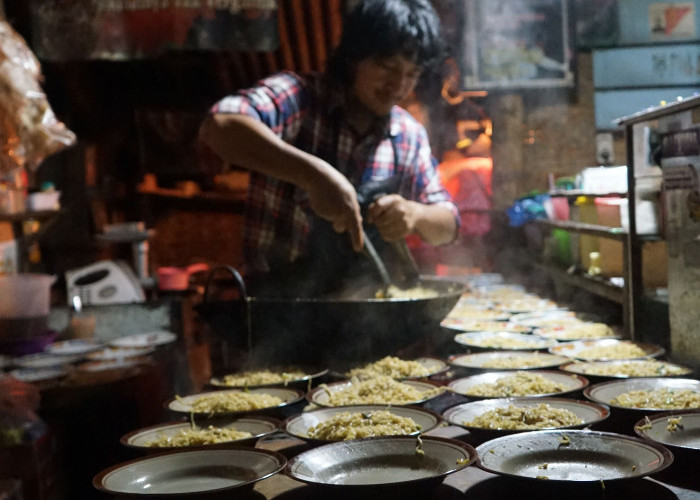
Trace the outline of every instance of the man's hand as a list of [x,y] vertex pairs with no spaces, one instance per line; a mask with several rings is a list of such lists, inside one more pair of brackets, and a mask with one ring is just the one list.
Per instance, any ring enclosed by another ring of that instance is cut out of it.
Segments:
[[389,242],[398,241],[416,230],[416,222],[419,215],[420,205],[414,202],[407,200],[399,195],[395,194],[391,194],[380,197],[368,207],[368,222],[375,224],[379,231],[383,239]]
[[328,166],[321,175],[316,176],[307,189],[311,208],[318,216],[330,222],[336,232],[341,233],[347,231],[351,239],[353,249],[358,252],[362,250],[364,244],[363,240],[362,219],[355,189],[346,177],[332,167]]

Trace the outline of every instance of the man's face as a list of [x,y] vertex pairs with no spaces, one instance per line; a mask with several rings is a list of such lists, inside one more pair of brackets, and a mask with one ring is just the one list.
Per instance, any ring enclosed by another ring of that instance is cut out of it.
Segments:
[[393,105],[399,102],[413,90],[423,69],[410,60],[400,55],[383,58],[371,58],[360,61],[355,68],[354,81],[351,89],[355,96],[365,107],[378,116],[384,116],[389,114]]

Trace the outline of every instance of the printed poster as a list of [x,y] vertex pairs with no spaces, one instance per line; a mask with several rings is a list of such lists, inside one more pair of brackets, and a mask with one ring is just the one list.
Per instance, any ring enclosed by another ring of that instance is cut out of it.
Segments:
[[681,39],[694,38],[696,34],[695,15],[695,2],[674,2],[670,3],[660,2],[649,4],[649,22],[651,37],[652,40]]

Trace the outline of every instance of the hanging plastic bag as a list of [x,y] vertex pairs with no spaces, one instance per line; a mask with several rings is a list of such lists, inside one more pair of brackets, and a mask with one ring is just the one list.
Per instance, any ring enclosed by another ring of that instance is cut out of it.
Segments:
[[28,47],[25,41],[6,21],[0,20],[0,177],[9,174],[23,167],[31,171],[35,170],[46,157],[75,143],[75,134],[56,118],[39,83],[41,79],[41,68],[39,62]]

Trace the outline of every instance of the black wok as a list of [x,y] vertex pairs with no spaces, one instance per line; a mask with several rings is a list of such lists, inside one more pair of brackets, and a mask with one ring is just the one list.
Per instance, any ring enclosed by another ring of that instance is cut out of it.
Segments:
[[[321,366],[337,366],[350,367],[362,362],[369,362],[390,355],[421,340],[438,329],[441,321],[454,306],[465,289],[464,283],[439,279],[420,278],[418,286],[438,292],[438,296],[427,298],[401,298],[379,299],[373,297],[344,299],[320,298],[300,298],[292,299],[248,297],[243,279],[234,268],[226,266],[212,271],[207,281],[203,301],[195,307],[200,319],[234,348],[247,351],[249,365],[262,365],[300,363]],[[225,269],[231,276],[240,296],[239,300],[216,300],[210,298],[214,274]]]

